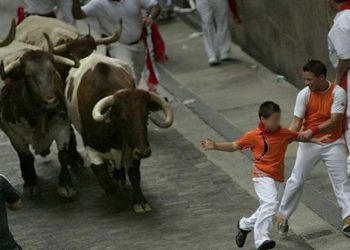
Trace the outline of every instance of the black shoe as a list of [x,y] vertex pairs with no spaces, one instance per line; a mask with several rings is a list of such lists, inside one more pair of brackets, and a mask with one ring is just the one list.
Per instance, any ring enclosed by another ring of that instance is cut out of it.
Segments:
[[221,63],[217,61],[212,61],[214,62],[209,62],[209,66],[212,67],[213,67],[217,66]]
[[239,248],[242,248],[244,246],[247,236],[251,231],[244,230],[240,228],[240,221],[237,223],[238,233],[236,236],[236,243]]
[[275,248],[276,244],[276,242],[272,240],[267,240],[265,241],[259,246],[257,250],[266,250]]

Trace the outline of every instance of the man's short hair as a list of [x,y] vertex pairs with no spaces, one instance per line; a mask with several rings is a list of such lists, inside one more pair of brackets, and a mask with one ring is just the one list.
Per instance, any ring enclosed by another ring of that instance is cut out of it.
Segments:
[[348,0],[333,0],[337,3],[344,3],[350,1]]
[[325,65],[325,64],[318,60],[309,60],[303,67],[303,71],[306,72],[311,72],[317,77],[324,75],[326,78],[327,76],[327,69]]
[[259,112],[259,119],[263,118],[267,119],[274,113],[280,113],[281,111],[280,106],[277,104],[271,101],[266,101],[260,105]]

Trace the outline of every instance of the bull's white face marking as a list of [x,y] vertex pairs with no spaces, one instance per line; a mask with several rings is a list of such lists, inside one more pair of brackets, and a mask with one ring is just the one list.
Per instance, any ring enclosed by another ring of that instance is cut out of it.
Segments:
[[87,145],[86,150],[87,154],[92,164],[96,165],[100,165],[107,161],[113,162],[114,168],[119,169],[120,169],[121,165],[121,158],[122,154],[121,150],[111,149],[112,150],[106,153],[102,153],[88,146]]
[[[77,94],[81,80],[84,75],[89,69],[93,70],[96,65],[101,62],[110,64],[114,66],[122,69],[127,71],[130,75],[131,70],[127,64],[121,60],[108,57],[99,54],[95,52],[80,61],[80,67],[76,69],[72,68],[69,73],[69,75],[66,80],[66,85],[65,94],[68,113],[70,119],[73,124],[78,132],[81,133],[81,120],[79,112],[79,105],[78,101]],[[68,95],[69,85],[73,83],[73,92],[71,100],[69,100]]]

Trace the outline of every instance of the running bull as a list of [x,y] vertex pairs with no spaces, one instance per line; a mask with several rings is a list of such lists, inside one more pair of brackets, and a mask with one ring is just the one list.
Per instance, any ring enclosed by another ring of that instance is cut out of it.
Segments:
[[64,88],[63,83],[59,74],[55,68],[55,64],[62,64],[71,67],[76,67],[79,65],[75,61],[43,51],[37,47],[15,41],[8,45],[0,48],[0,59],[1,61],[0,72],[1,77],[0,84],[1,91],[0,96],[0,128],[6,133],[10,140],[19,157],[22,174],[24,181],[24,193],[34,196],[37,192],[37,178],[34,166],[34,157],[29,148],[31,146],[35,153],[44,156],[49,153],[51,144],[55,141],[59,151],[58,156],[61,167],[58,190],[59,194],[65,197],[72,197],[75,193],[67,165],[74,165],[74,158],[70,157],[70,140],[71,136],[70,123],[67,117],[64,99]]
[[151,207],[145,199],[140,186],[140,164],[142,159],[150,156],[151,152],[147,132],[147,122],[150,112],[161,110],[166,114],[163,121],[150,116],[151,120],[158,126],[162,128],[169,128],[173,122],[173,113],[170,106],[156,94],[134,88],[133,78],[127,65],[120,60],[93,53],[81,61],[81,66],[77,69],[72,69],[67,79],[65,94],[69,118],[80,133],[84,142],[87,154],[92,164],[92,169],[102,187],[106,193],[113,193],[116,183],[107,171],[111,162],[116,170],[114,177],[123,184],[126,172],[133,188],[133,205],[135,212],[139,213],[151,211]]
[[[66,57],[72,59],[81,59],[88,56],[100,45],[107,45],[115,42],[119,40],[122,31],[122,27],[121,23],[117,23],[116,30],[112,36],[103,38],[95,39],[90,35],[90,29],[88,35],[81,35],[77,29],[77,28],[57,19],[38,16],[29,16],[17,27],[16,36],[16,40],[25,43],[39,47],[45,50],[49,50],[46,40],[42,34],[45,33],[49,36],[53,46],[52,51],[54,54]],[[57,68],[61,75],[62,79],[66,79],[70,68],[62,66],[57,67]]]

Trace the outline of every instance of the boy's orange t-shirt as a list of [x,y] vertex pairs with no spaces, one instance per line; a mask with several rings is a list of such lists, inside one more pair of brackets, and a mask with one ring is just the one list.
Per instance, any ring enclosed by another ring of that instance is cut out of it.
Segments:
[[284,164],[285,154],[289,143],[293,139],[298,137],[298,133],[285,128],[281,128],[274,132],[267,132],[259,127],[255,129],[248,132],[242,137],[235,142],[241,149],[245,149],[250,148],[254,157],[253,177],[270,177],[277,181],[282,182],[284,181],[284,170],[285,166]]

